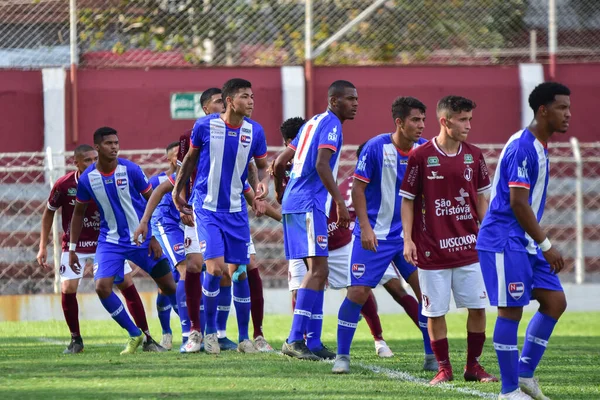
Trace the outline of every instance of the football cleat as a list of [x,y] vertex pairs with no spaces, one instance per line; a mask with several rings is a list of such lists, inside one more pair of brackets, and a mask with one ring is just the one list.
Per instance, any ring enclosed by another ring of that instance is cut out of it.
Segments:
[[320,349],[318,350],[313,351],[311,350],[313,354],[325,360],[334,360],[336,357],[336,353],[333,352],[329,350],[326,346],[322,344]]
[[182,347],[184,353],[193,353],[201,351],[201,345],[203,338],[200,332],[194,330],[190,332],[186,343]]
[[431,386],[436,385],[445,382],[451,381],[453,380],[453,376],[452,369],[442,368],[441,368],[435,376],[429,383]]
[[322,358],[310,351],[303,340],[298,340],[288,344],[286,340],[282,347],[282,353],[286,355],[291,357],[296,358],[303,360],[320,361]]
[[334,364],[332,368],[332,373],[337,374],[345,374],[350,372],[350,356],[348,355],[337,355]]
[[528,395],[524,393],[519,389],[517,389],[509,393],[504,394],[500,394],[498,397],[499,400],[501,399],[518,400],[530,400],[533,398]]
[[172,334],[170,333],[164,333],[160,342],[160,346],[168,350],[171,350],[172,348]]
[[204,338],[204,348],[206,353],[211,354],[220,354],[220,348],[217,335],[216,333],[211,333],[213,334],[207,334]]
[[161,346],[154,340],[151,337],[150,339],[143,342],[143,351],[146,352],[167,352],[168,350]]
[[79,337],[73,338],[72,337],[71,341],[68,346],[63,352],[63,354],[74,354],[83,352],[84,348],[83,340],[82,339],[80,335]]
[[139,346],[142,344],[144,338],[144,334],[140,332],[139,336],[130,337],[126,345],[124,350],[119,354],[123,355],[130,354],[134,354]]
[[491,382],[498,382],[498,378],[486,372],[484,368],[478,363],[473,366],[469,368],[466,367],[464,371],[464,377],[465,381]]
[[384,340],[376,340],[375,343],[375,348],[377,356],[378,356],[382,358],[390,358],[394,356],[394,354]]
[[543,394],[539,385],[537,378],[531,378],[519,377],[519,386],[522,392],[526,393],[528,395],[532,398],[536,400],[551,400]]
[[221,351],[234,350],[238,349],[238,345],[227,337],[223,337],[225,338],[218,338],[218,341],[220,348]]
[[439,366],[434,354],[425,354],[424,362],[423,366],[423,370],[430,371],[437,371],[439,370]]
[[259,353],[259,351],[255,346],[253,342],[248,339],[245,339],[239,343],[237,347],[237,351],[241,353]]
[[266,340],[264,337],[259,335],[254,340],[255,347],[261,352],[272,352],[274,351],[272,347]]

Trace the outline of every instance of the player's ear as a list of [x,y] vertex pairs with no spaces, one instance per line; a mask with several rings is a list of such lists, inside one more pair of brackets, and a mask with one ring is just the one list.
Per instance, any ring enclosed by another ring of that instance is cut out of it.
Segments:
[[329,105],[331,108],[335,108],[337,105],[337,97],[335,96],[330,96],[329,99]]
[[394,121],[396,126],[401,128],[405,125],[404,124],[401,118],[396,118]]

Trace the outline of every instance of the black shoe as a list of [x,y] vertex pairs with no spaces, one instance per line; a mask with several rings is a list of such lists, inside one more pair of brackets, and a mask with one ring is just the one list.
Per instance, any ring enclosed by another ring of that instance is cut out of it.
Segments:
[[322,345],[321,349],[314,351],[312,351],[313,354],[325,360],[334,360],[336,357],[336,353],[331,351],[324,345]]
[[143,346],[143,351],[146,352],[167,352],[168,350],[158,344],[154,339],[150,338],[149,339],[149,340],[144,341]]
[[310,351],[303,340],[298,340],[288,344],[286,340],[282,347],[282,353],[286,355],[291,357],[296,358],[303,360],[320,361],[322,358]]
[[63,351],[63,354],[74,354],[83,352],[84,348],[84,346],[83,341],[81,336],[74,338],[72,338],[70,343],[67,348]]

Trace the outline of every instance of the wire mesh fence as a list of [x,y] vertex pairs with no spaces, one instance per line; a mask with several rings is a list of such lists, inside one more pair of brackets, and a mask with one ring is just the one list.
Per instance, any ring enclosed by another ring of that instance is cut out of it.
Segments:
[[[39,246],[41,218],[50,190],[49,179],[54,180],[72,168],[72,155],[55,154],[54,158],[63,159],[67,169],[56,168],[50,172],[43,153],[0,153],[0,276],[0,294],[33,293],[49,293],[53,291],[54,272],[41,270],[35,259]],[[562,144],[550,146],[551,166],[551,175],[543,227],[566,259],[566,271],[560,275],[563,281],[575,281],[574,271],[577,253],[577,222],[579,217],[583,227],[583,255],[586,282],[600,282],[600,162],[600,143],[581,143],[580,148],[583,166],[583,177],[580,181],[583,201],[583,214],[578,217],[576,208],[577,190],[577,163],[570,144]],[[285,286],[287,279],[287,264],[283,251],[283,237],[280,223],[266,217],[258,218],[251,216],[251,229],[257,252],[256,259],[266,286]],[[141,165],[149,177],[167,168],[163,149],[137,151],[122,151],[120,156],[134,161]],[[355,146],[347,146],[342,150],[339,181],[352,175],[356,161]],[[490,171],[494,171],[502,145],[482,145]],[[93,291],[91,266],[87,267],[81,291]],[[139,268],[134,268],[133,275],[151,285],[150,279]],[[274,158],[281,148],[269,148],[269,158]],[[49,264],[54,264],[50,241]]]
[[[184,67],[228,65],[249,66],[298,65],[304,62],[306,13],[305,0],[76,0],[78,64],[91,68],[138,67]],[[315,60],[316,65],[437,64],[500,64],[525,62],[530,59],[530,31],[537,31],[536,45],[539,59],[547,58],[548,0],[471,0],[467,1],[393,0],[312,0],[313,45],[320,53]],[[21,67],[62,66],[69,64],[69,2],[65,0],[0,0],[0,67]],[[557,59],[564,62],[600,60],[600,2],[593,0],[556,0],[558,48]],[[322,49],[318,47],[349,25],[348,30]]]

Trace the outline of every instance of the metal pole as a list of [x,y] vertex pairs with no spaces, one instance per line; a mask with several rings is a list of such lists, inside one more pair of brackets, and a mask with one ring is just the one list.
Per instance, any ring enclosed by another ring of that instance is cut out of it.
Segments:
[[[53,286],[55,295],[56,294],[60,293],[60,276],[61,254],[61,244],[59,239],[58,220],[58,214],[54,213],[52,228],[53,257],[54,265],[54,281]],[[48,172],[48,180],[51,188],[54,186],[54,170],[52,150],[50,146],[46,148],[46,153]]]
[[556,17],[556,0],[548,0],[548,5],[549,9],[548,16],[548,25],[549,67],[549,74],[550,80],[554,80],[556,77],[556,62],[557,40]]
[[304,70],[305,76],[306,106],[306,114],[305,118],[310,118],[313,116],[314,102],[314,91],[313,80],[314,76],[313,65],[312,39],[313,25],[313,21],[312,17],[313,7],[312,0],[306,0],[305,7],[305,66]]
[[530,30],[530,60],[531,64],[536,62],[537,54],[537,33],[535,29],[531,29],[533,30]]
[[70,20],[70,65],[71,97],[71,120],[72,140],[73,144],[78,142],[78,96],[77,73],[78,56],[77,41],[77,11],[76,0],[70,0],[69,4]]
[[574,137],[571,137],[570,141],[576,166],[575,172],[576,178],[575,190],[576,198],[576,246],[575,269],[575,278],[577,284],[582,284],[585,279],[585,262],[583,250],[584,243],[584,210],[582,181],[583,179],[583,163],[578,139]]

